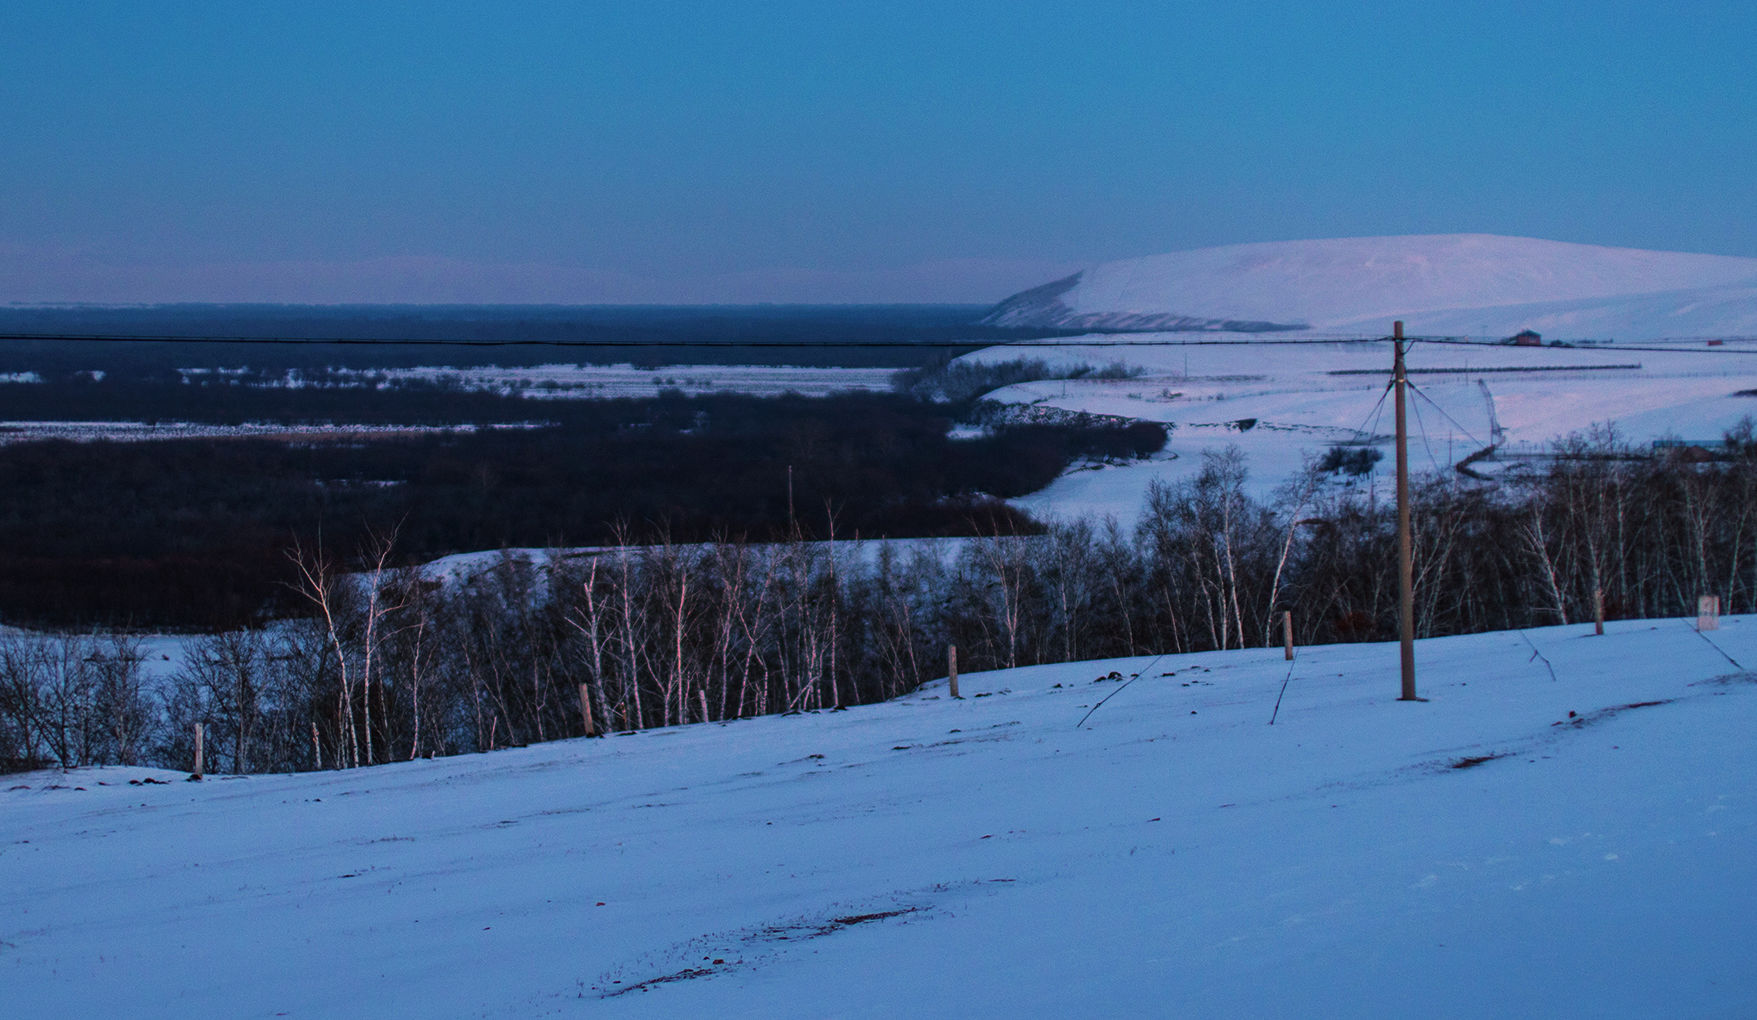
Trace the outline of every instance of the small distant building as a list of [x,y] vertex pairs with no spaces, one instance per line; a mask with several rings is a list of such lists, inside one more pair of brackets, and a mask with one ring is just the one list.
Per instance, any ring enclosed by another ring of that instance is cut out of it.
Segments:
[[1505,339],[1502,343],[1518,346],[1541,346],[1543,340],[1538,332],[1527,329]]

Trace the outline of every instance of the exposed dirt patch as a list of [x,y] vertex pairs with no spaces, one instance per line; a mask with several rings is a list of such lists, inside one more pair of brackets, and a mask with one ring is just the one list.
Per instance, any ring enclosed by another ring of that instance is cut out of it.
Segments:
[[[702,936],[605,974],[595,982],[576,981],[574,997],[608,999],[636,991],[650,991],[665,984],[712,977],[737,970],[760,966],[796,944],[822,938],[859,926],[932,914],[938,899],[986,887],[1009,885],[1017,880],[1008,876],[937,885],[909,892],[893,893],[890,906],[861,912],[824,914]],[[640,977],[640,971],[653,972],[662,959],[672,968],[650,977]]]
[[601,998],[610,998],[636,991],[643,991],[658,985],[708,976],[714,973],[714,969],[703,967],[692,967],[637,983],[602,993]]
[[1740,672],[1719,676],[1692,684],[1691,686],[1728,686],[1757,683],[1757,673],[1749,672]]
[[746,942],[775,941],[790,941],[820,938],[852,926],[901,916],[915,912],[922,908],[910,906],[891,910],[836,917],[820,923],[798,923],[770,926],[760,929],[746,938]]
[[1449,764],[1449,768],[1455,770],[1467,769],[1479,766],[1493,760],[1506,756],[1500,753],[1489,754],[1463,757],[1455,760]]
[[720,947],[719,956],[710,951],[700,963],[631,984],[610,981],[610,987],[599,986],[599,998],[612,998],[636,991],[645,991],[660,985],[712,976],[745,965],[740,950],[768,943],[799,942],[825,937],[855,926],[901,917],[925,909],[920,906],[911,905],[893,909],[835,916],[819,920],[805,920],[765,926],[736,935],[727,946]]
[[1669,704],[1675,699],[1644,701],[1609,707],[1585,714],[1569,713],[1569,718],[1551,723],[1552,727],[1570,727],[1578,729],[1603,722],[1623,713],[1632,710]]

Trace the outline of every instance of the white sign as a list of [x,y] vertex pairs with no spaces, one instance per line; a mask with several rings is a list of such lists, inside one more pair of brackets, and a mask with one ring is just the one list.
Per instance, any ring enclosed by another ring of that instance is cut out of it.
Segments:
[[1718,596],[1707,595],[1699,597],[1697,627],[1699,631],[1718,630],[1718,617],[1720,608]]

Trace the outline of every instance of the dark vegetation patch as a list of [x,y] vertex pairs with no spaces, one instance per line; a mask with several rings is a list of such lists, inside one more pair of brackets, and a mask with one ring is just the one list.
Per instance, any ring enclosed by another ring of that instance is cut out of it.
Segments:
[[1336,445],[1329,448],[1316,466],[1320,472],[1342,474],[1353,477],[1359,477],[1371,472],[1376,464],[1383,459],[1383,452],[1372,447]]
[[[168,366],[248,366],[272,372],[428,366],[525,366],[557,362],[659,366],[685,364],[738,364],[900,368],[921,365],[942,352],[961,353],[1004,341],[1066,334],[1069,330],[1023,329],[978,325],[985,307],[952,305],[686,307],[638,306],[404,306],[166,305],[151,307],[0,308],[0,334],[36,334],[46,339],[0,340],[0,373],[36,371],[50,376],[93,368],[124,376],[163,373]],[[148,342],[107,343],[46,338],[60,336],[140,337]],[[289,338],[337,340],[335,344],[303,345],[260,343]],[[194,345],[175,338],[231,338]],[[381,342],[412,339],[432,343],[390,346]]]
[[[846,394],[823,398],[686,397],[673,391],[654,398],[544,403],[549,427],[303,443],[261,439],[190,439],[144,443],[43,441],[0,446],[0,620],[43,625],[99,624],[196,628],[236,626],[282,608],[293,537],[348,554],[370,533],[399,529],[400,563],[478,549],[739,538],[918,537],[1034,530],[1029,520],[1000,501],[1041,489],[1079,457],[1123,455],[1147,441],[1115,424],[1007,426],[975,439],[948,439],[952,410],[895,394]],[[260,391],[231,387],[214,391],[240,408],[308,403],[296,418],[455,420],[459,413],[499,421],[531,408],[528,403],[480,394]],[[89,382],[22,389],[54,392],[109,385]]]
[[899,372],[894,381],[896,389],[922,398],[954,403],[972,400],[1002,387],[1033,381],[1056,379],[1123,379],[1142,375],[1143,369],[1118,362],[1098,367],[1083,363],[1053,365],[1041,359],[1018,358],[1006,361],[952,361],[949,353],[925,365]]

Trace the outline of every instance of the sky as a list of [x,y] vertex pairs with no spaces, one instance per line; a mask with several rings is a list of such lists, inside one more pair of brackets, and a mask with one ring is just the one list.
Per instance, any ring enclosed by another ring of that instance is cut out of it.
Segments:
[[0,23],[0,302],[151,301],[691,303],[920,301],[986,303],[1095,262],[1212,245],[1324,237],[1483,232],[1632,247],[1757,256],[1757,74],[1750,56],[1757,4],[1693,0],[1689,3],[1117,2],[803,3],[577,0],[571,3],[7,2]]

